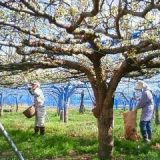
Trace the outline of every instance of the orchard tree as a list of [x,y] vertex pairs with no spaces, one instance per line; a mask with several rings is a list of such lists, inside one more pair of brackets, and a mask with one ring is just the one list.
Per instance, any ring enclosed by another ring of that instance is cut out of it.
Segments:
[[53,0],[4,0],[0,2],[1,9],[0,14],[1,18],[0,23],[0,30],[1,60],[0,69],[1,73],[8,71],[23,71],[35,69],[49,69],[58,68],[63,71],[71,71],[71,74],[85,76],[87,77],[92,87],[95,98],[95,107],[92,112],[97,119],[98,131],[98,139],[99,143],[98,154],[100,159],[111,159],[114,144],[113,137],[113,107],[114,93],[118,84],[124,76],[145,76],[158,73],[160,65],[160,52],[159,27],[160,5],[158,0],[147,0],[143,1],[137,0]]

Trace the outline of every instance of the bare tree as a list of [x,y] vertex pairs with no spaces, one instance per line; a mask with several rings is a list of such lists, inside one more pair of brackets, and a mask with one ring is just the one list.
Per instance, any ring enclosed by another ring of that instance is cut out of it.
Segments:
[[[43,1],[37,0],[17,0],[13,1],[9,0],[4,0],[0,2],[1,9],[1,13],[0,27],[1,31],[0,35],[1,39],[0,43],[1,47],[1,55],[5,55],[0,65],[0,72],[17,70],[22,71],[35,69],[58,68],[64,71],[69,70],[71,74],[86,76],[91,84],[95,98],[96,106],[92,112],[97,119],[98,128],[99,154],[99,159],[111,159],[113,148],[113,107],[114,93],[118,84],[123,77],[128,76],[147,76],[159,72],[160,63],[159,56],[160,58],[159,23],[159,15],[160,5],[158,0],[148,0],[144,1],[128,0],[112,0],[108,1],[102,0],[57,0],[51,1],[47,0]],[[7,49],[12,48],[12,53]]]

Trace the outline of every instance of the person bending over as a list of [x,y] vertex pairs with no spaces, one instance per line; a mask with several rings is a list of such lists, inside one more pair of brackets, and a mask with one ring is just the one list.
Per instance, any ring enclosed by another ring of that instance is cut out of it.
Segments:
[[140,108],[142,108],[140,120],[140,131],[144,141],[146,142],[150,142],[152,138],[152,126],[151,121],[153,117],[154,109],[154,105],[153,96],[151,91],[146,83],[142,81],[141,81],[137,82],[137,83],[135,87],[135,89],[141,91],[142,93],[142,94],[141,98],[140,98],[136,108],[136,110]]

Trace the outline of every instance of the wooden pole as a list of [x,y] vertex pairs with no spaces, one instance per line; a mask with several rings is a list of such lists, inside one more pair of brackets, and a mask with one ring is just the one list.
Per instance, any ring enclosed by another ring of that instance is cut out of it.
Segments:
[[12,148],[13,150],[16,154],[19,160],[24,160],[23,156],[22,155],[18,150],[16,146],[12,140],[7,132],[4,128],[2,124],[0,122],[0,130],[9,144]]

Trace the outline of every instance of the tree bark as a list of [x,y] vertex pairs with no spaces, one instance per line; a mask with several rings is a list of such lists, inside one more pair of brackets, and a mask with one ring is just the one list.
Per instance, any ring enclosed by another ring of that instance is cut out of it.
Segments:
[[68,107],[65,103],[64,112],[64,122],[67,123],[68,121]]
[[84,91],[82,91],[81,94],[81,100],[80,104],[79,113],[84,113],[85,112],[84,103]]
[[64,110],[62,110],[64,109],[60,110],[60,121],[64,122]]
[[1,105],[0,107],[0,116],[4,115],[3,114],[3,110]]
[[98,133],[99,149],[99,154],[98,152],[99,158],[101,160],[111,160],[112,158],[113,147],[114,143],[113,138],[113,100],[108,100],[112,102],[110,103],[109,103],[105,106],[103,106],[103,112],[102,110],[100,118],[98,118]]
[[159,114],[159,110],[158,106],[155,106],[155,124],[160,124],[160,119],[159,116],[160,118]]
[[1,92],[0,94],[1,98],[0,99],[0,116],[4,115],[3,114],[3,100],[4,102],[3,98],[3,94]]
[[16,99],[16,112],[18,112],[19,108],[18,101],[17,97]]

